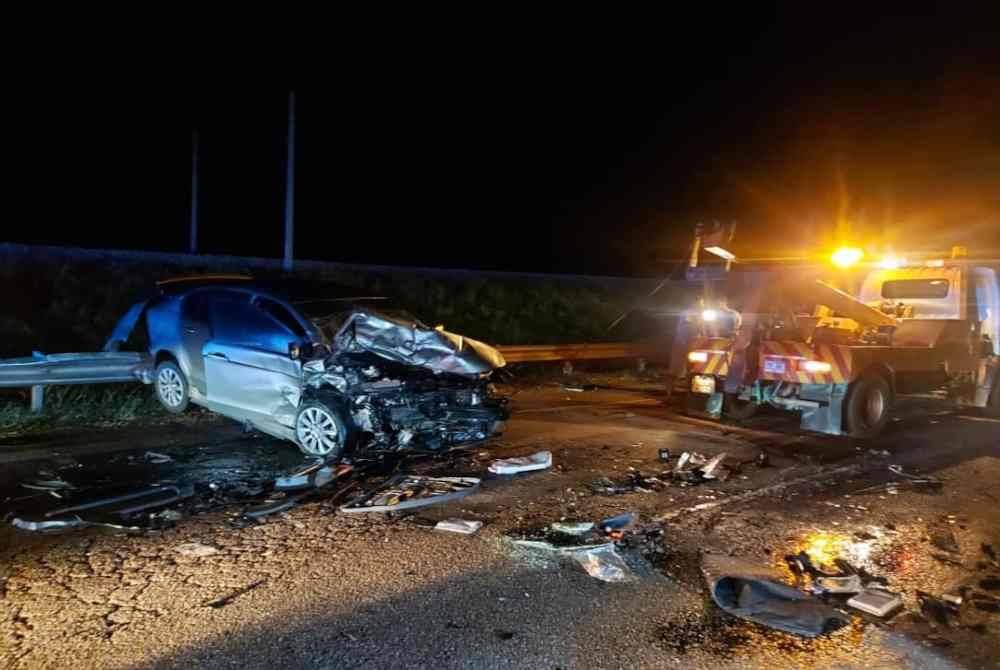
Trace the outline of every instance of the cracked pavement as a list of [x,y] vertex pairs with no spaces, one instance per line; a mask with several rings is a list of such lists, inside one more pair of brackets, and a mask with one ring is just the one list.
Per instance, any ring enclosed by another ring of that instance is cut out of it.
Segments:
[[[983,542],[1000,548],[996,481],[1000,481],[999,424],[919,406],[876,446],[891,453],[889,460],[868,456],[866,444],[800,435],[781,419],[762,417],[737,428],[678,418],[649,387],[568,394],[552,387],[519,392],[505,438],[459,457],[414,463],[423,472],[482,475],[489,459],[551,449],[555,468],[523,477],[486,479],[476,495],[399,520],[380,515],[337,515],[336,504],[321,499],[240,529],[230,525],[239,505],[194,515],[160,530],[127,535],[94,528],[49,537],[0,529],[0,666],[15,668],[94,666],[106,668],[161,667],[627,667],[998,667],[999,615],[965,607],[960,621],[932,625],[915,617],[917,589],[939,594],[999,572],[979,550]],[[777,566],[786,553],[817,531],[851,537],[871,533],[872,564],[904,597],[907,611],[886,622],[856,615],[851,626],[820,640],[803,640],[731,619],[706,600],[698,568],[701,552],[722,552]],[[566,518],[594,520],[626,511],[636,511],[644,525],[671,514],[660,541],[643,549],[652,569],[630,584],[604,584],[577,567],[521,553],[504,540],[507,534]],[[764,450],[773,467],[748,466],[727,482],[619,495],[596,495],[588,485],[596,478],[662,470],[657,453],[663,447],[751,460]],[[148,449],[179,455],[208,440],[242,452],[294,450],[292,446],[265,439],[243,439],[228,422],[209,420],[179,426],[132,444],[118,430],[78,436],[56,449],[63,455],[140,453]],[[864,487],[890,480],[887,462],[945,480],[940,496],[908,491],[857,494]],[[44,438],[22,448],[4,444],[9,472],[29,472],[35,459],[53,457]],[[948,522],[961,548],[950,563],[934,559],[927,528]],[[485,527],[472,537],[431,532],[423,524],[450,517],[484,520]],[[189,542],[216,549],[204,557],[185,556],[176,549]],[[4,497],[17,489],[7,480]]]

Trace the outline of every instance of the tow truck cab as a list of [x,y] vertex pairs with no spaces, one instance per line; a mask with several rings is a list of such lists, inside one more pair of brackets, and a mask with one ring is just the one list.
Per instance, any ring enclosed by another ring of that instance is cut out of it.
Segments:
[[[688,412],[717,419],[723,413],[733,418],[748,418],[761,404],[801,412],[801,427],[807,430],[874,438],[886,424],[891,403],[901,394],[932,393],[959,403],[1000,413],[1000,286],[995,269],[956,260],[871,270],[860,279],[857,298],[820,280],[793,282],[778,280],[743,302],[749,307],[729,337],[692,337],[687,364]],[[796,309],[808,304],[812,311]]]

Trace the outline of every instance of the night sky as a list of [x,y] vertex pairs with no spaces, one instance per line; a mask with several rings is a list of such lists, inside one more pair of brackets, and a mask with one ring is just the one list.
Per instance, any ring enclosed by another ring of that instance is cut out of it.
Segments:
[[17,99],[18,121],[8,131],[8,165],[16,166],[11,196],[28,206],[4,227],[3,241],[181,251],[187,246],[191,131],[201,136],[201,252],[273,256],[281,255],[285,116],[289,87],[298,92],[297,257],[369,263],[554,272],[657,275],[664,259],[682,256],[695,221],[740,221],[738,250],[748,255],[795,254],[842,238],[903,248],[1000,247],[1000,46],[995,21],[946,13],[916,17],[826,16],[788,11],[738,16],[721,7],[709,17],[660,22],[640,35],[617,29],[576,35],[565,45],[515,34],[396,38],[388,35],[265,72],[237,59],[137,74],[122,67],[83,68],[25,80]]

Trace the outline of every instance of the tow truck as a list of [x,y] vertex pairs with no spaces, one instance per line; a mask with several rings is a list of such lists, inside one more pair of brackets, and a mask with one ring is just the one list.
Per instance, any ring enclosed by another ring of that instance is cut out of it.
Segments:
[[746,420],[764,405],[800,413],[802,430],[867,439],[876,437],[888,423],[892,407],[902,395],[919,395],[945,399],[1000,417],[1000,288],[996,267],[970,260],[960,246],[944,257],[907,261],[891,255],[876,264],[861,264],[863,250],[842,247],[830,257],[837,271],[810,264],[797,267],[729,271],[736,257],[717,243],[705,245],[698,232],[687,276],[706,276],[698,266],[698,249],[707,249],[726,260],[720,296],[707,295],[699,310],[688,316],[680,328],[688,333],[676,339],[686,351],[684,385],[687,391],[686,412],[704,417]]

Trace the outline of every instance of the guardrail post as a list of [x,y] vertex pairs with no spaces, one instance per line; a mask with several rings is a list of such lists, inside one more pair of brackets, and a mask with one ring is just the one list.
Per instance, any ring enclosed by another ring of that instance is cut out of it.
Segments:
[[44,399],[44,386],[40,385],[31,386],[31,391],[30,408],[33,413],[40,413],[43,411]]

